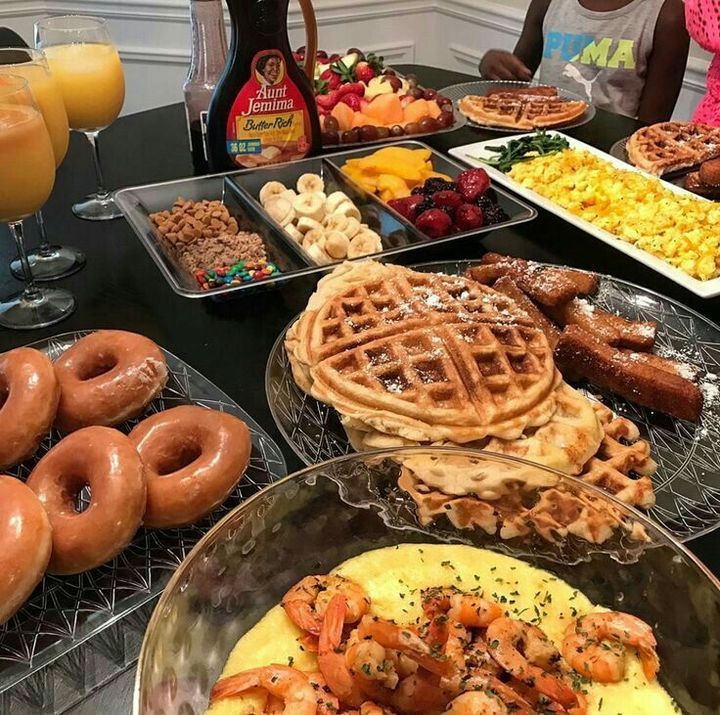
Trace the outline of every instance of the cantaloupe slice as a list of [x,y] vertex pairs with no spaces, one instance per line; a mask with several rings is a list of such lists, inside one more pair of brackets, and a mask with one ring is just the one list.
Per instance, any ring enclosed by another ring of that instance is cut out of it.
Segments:
[[352,128],[353,124],[354,114],[353,110],[349,106],[343,102],[339,102],[331,111],[331,115],[337,120],[340,131],[346,131]]
[[354,112],[352,123],[352,128],[365,126],[370,125],[377,126],[378,120],[361,112]]
[[384,94],[374,97],[369,104],[365,111],[367,115],[376,119],[380,124],[389,125],[397,124],[403,122],[403,109],[399,97],[395,94]]
[[430,100],[427,102],[430,115],[432,118],[437,119],[441,113],[441,109],[435,100]]
[[430,116],[430,111],[427,100],[422,99],[417,99],[416,101],[409,104],[404,108],[404,123],[418,122],[424,118]]

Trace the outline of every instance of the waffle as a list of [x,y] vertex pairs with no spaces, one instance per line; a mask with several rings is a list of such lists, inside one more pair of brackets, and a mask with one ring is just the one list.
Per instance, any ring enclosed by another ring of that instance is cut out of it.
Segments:
[[571,122],[581,117],[589,106],[581,100],[567,100],[557,96],[524,95],[509,93],[495,93],[489,96],[468,95],[457,102],[460,112],[473,122],[482,125],[527,130],[560,126]]
[[553,543],[572,534],[595,544],[604,543],[618,530],[628,533],[634,540],[648,540],[647,535],[641,525],[628,519],[607,501],[551,481],[552,476],[526,465],[495,465],[498,480],[503,480],[502,494],[494,498],[475,496],[453,497],[428,487],[409,465],[403,463],[397,485],[416,502],[418,521],[425,527],[444,515],[458,529],[481,529],[491,535],[498,535],[503,539],[510,539],[535,532],[546,540]]
[[631,136],[627,144],[627,154],[632,163],[650,173],[658,176],[675,171],[692,167],[710,159],[720,156],[720,129],[708,125],[669,121],[642,128]]
[[423,442],[445,440],[462,443],[493,436],[516,439],[528,425],[542,426],[554,414],[554,391],[558,378],[549,344],[541,330],[532,326],[530,318],[507,297],[464,278],[414,272],[403,268],[366,262],[350,270],[342,267],[330,280],[320,284],[306,311],[287,333],[286,346],[296,381],[305,391],[336,408],[345,420],[365,425],[380,432]]
[[[471,443],[466,446],[524,459],[572,475],[579,475],[602,446],[605,433],[591,401],[562,381],[555,392],[555,410],[550,420],[538,428],[529,427],[519,439],[505,440],[493,438]],[[402,439],[376,431],[362,422],[342,420],[352,447],[358,451],[420,445],[420,443]],[[426,485],[449,494],[459,495],[468,491],[458,491],[458,487],[447,484],[447,476],[442,474],[439,481],[429,478],[424,478]],[[448,442],[440,442],[439,446],[458,446]]]

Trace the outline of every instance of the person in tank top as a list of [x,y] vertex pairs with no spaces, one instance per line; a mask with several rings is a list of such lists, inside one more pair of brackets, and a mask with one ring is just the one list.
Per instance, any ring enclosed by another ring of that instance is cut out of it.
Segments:
[[513,52],[490,49],[480,62],[480,72],[484,79],[530,81],[538,72],[538,82],[567,90],[600,108],[652,123],[667,120],[671,117],[682,85],[689,48],[689,37],[684,20],[683,0],[531,0],[521,36]]
[[705,49],[715,54],[708,71],[706,87],[706,94],[698,106],[693,117],[693,121],[705,123],[720,127],[720,0],[686,0],[685,6],[687,26],[691,36]]

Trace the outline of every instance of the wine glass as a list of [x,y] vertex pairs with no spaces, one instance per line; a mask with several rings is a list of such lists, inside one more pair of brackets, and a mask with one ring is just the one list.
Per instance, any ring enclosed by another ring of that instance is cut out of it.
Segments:
[[111,40],[105,19],[96,17],[67,15],[40,20],[35,26],[35,46],[43,50],[53,75],[59,83],[63,96],[70,127],[84,133],[92,146],[97,182],[97,192],[72,207],[75,215],[87,220],[108,220],[122,215],[104,184],[97,141],[99,132],[116,120],[123,105],[125,93],[124,73],[118,52]]
[[8,223],[10,232],[16,243],[26,282],[24,290],[19,294],[0,300],[0,326],[17,329],[39,328],[54,324],[71,314],[75,306],[74,298],[69,292],[61,289],[39,287],[35,284],[24,246],[23,231],[23,219],[37,212],[47,200],[53,188],[55,177],[55,158],[49,132],[31,93],[26,79],[13,75],[0,75],[0,222]]
[[[67,151],[69,140],[69,131],[67,115],[59,86],[51,74],[42,52],[25,48],[0,48],[0,74],[11,74],[25,78],[45,121],[53,147],[56,169],[62,163]],[[45,228],[42,212],[40,210],[35,216],[40,236],[40,244],[37,250],[27,254],[36,281],[46,281],[68,276],[83,267],[85,263],[85,255],[76,248],[50,245]],[[11,271],[15,277],[22,279],[24,275],[20,259],[16,258],[11,264]]]

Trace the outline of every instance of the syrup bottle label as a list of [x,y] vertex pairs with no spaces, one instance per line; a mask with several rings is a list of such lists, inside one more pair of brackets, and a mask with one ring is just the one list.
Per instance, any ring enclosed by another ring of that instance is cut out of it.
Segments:
[[240,91],[230,111],[227,126],[227,151],[232,161],[239,166],[247,168],[301,159],[309,152],[311,145],[311,127],[304,97],[288,76],[284,57],[278,50],[268,49],[256,53],[252,61],[252,70],[250,78]]

